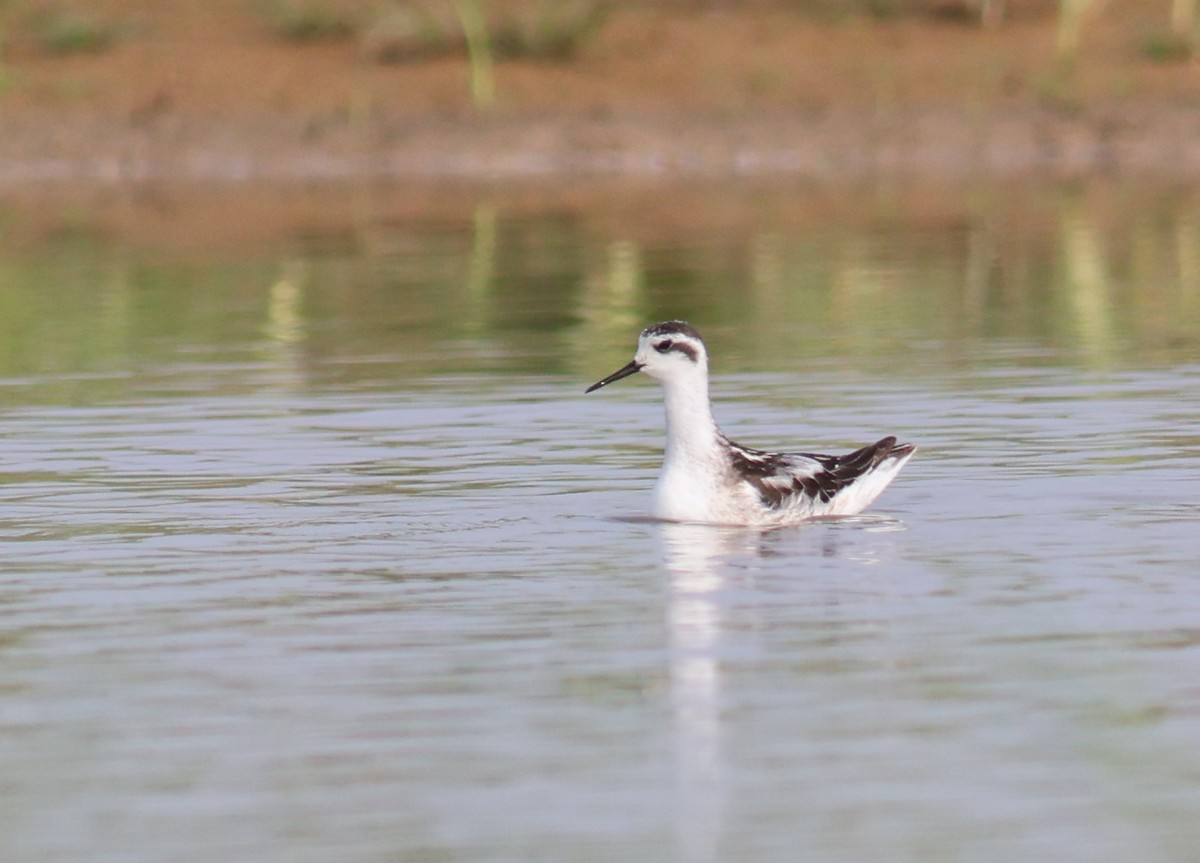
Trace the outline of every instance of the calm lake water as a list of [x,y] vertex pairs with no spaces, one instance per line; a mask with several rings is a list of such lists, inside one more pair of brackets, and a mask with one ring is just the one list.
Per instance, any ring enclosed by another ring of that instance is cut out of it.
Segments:
[[[0,236],[0,859],[7,861],[526,861],[1197,860],[1200,830],[1200,195],[1135,185],[1011,190],[630,189],[620,195],[452,189],[433,208],[299,226],[247,242],[144,240],[83,206],[31,227],[11,212]],[[626,362],[643,325],[687,317],[708,337],[719,422],[747,445],[841,451],[893,432],[923,448],[871,512],[858,518],[765,532],[644,521],[663,439],[657,387],[637,377],[585,398],[583,387]],[[166,223],[198,210],[183,196],[161,210]]]

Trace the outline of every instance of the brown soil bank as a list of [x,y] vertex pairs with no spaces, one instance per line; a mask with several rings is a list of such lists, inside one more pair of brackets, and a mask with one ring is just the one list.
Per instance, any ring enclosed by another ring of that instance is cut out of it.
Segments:
[[[3,6],[4,48],[0,102],[0,182],[339,178],[386,176],[492,178],[621,173],[685,176],[787,173],[826,179],[902,174],[948,177],[1038,172],[1071,175],[1100,171],[1150,171],[1183,177],[1200,173],[1200,64],[1171,26],[1171,0],[1009,0],[997,25],[982,27],[967,0],[734,2],[576,3],[571,8],[604,12],[585,26],[542,21],[551,6],[531,0],[445,5],[314,0],[96,0],[87,4],[28,0]],[[538,42],[554,25],[565,29],[563,39]],[[475,34],[474,65],[460,26]],[[475,25],[464,12],[481,9]]]

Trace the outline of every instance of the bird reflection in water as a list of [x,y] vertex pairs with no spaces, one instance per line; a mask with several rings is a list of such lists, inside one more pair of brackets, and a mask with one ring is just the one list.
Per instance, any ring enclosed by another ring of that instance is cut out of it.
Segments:
[[670,648],[670,673],[676,768],[676,825],[679,859],[696,863],[717,859],[723,824],[724,790],[721,712],[721,656],[723,633],[721,594],[726,585],[723,562],[731,555],[743,551],[754,552],[759,538],[759,532],[663,522],[664,561],[669,577],[667,620]]

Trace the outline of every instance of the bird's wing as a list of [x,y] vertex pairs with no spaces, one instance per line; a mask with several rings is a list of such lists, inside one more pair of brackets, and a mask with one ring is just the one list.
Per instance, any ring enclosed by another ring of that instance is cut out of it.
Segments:
[[898,447],[894,437],[888,437],[843,456],[836,456],[802,453],[771,453],[745,448],[731,443],[730,449],[734,470],[755,489],[764,505],[773,509],[781,508],[799,495],[815,502],[827,503],[844,488],[872,470],[891,455],[904,455],[910,450],[908,445]]

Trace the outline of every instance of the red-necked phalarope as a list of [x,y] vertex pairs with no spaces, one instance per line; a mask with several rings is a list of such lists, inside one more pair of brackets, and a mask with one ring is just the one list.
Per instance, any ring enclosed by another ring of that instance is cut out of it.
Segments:
[[858,514],[876,499],[917,449],[913,444],[900,444],[891,436],[843,456],[796,453],[773,453],[744,447],[725,437],[714,420],[709,399],[707,350],[699,333],[684,321],[667,321],[642,331],[633,361],[589,387],[587,393],[640,371],[660,382],[665,398],[667,437],[663,467],[655,487],[653,514],[663,520],[743,525],[781,525],[820,516]]

